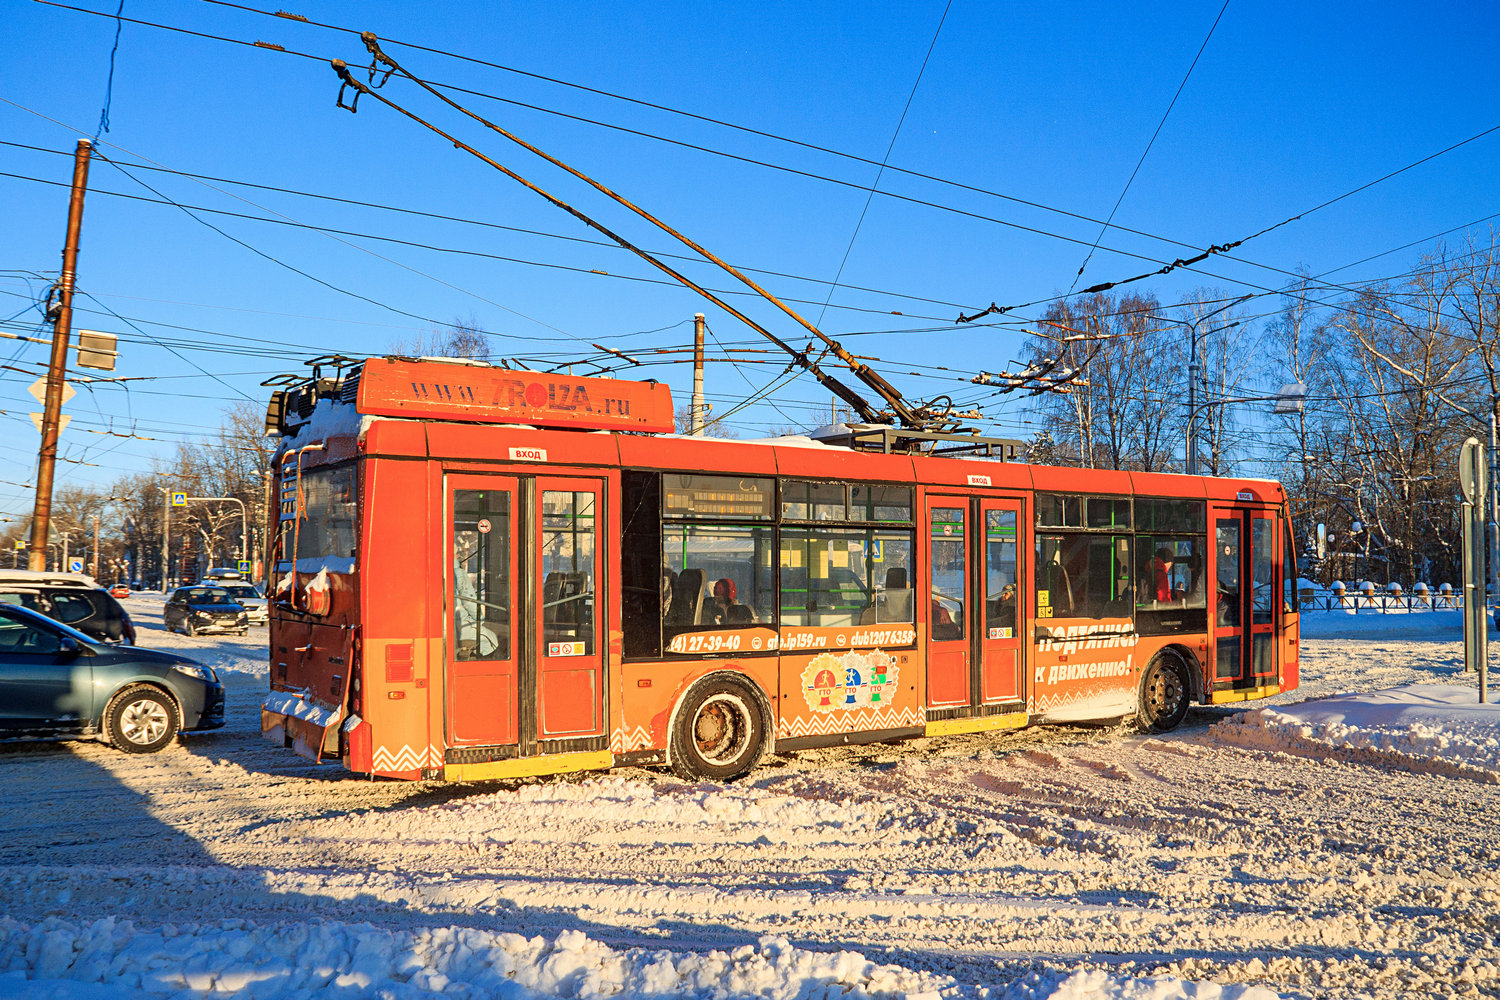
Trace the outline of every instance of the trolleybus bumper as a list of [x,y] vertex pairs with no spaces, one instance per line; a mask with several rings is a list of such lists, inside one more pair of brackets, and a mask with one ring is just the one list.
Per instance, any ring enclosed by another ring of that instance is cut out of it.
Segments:
[[338,725],[344,716],[341,708],[321,705],[311,700],[305,692],[285,691],[270,691],[262,701],[261,722],[262,734],[270,741],[294,748],[298,754],[319,763],[325,755],[338,756]]

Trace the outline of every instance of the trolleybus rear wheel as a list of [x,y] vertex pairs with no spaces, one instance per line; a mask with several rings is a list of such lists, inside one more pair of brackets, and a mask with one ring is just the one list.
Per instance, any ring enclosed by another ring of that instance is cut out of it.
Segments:
[[680,706],[669,737],[670,763],[675,773],[686,779],[731,780],[751,771],[759,762],[766,750],[766,722],[758,700],[749,682],[733,675],[718,675],[704,679],[690,689]]
[[1142,680],[1138,721],[1143,728],[1156,732],[1165,732],[1175,729],[1186,717],[1190,704],[1191,692],[1187,670],[1180,657],[1168,652],[1163,652],[1155,656],[1148,665]]

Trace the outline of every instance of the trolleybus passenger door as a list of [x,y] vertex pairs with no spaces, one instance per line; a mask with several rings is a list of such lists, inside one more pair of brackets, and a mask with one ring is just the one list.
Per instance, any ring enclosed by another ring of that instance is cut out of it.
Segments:
[[604,674],[603,611],[597,583],[603,578],[601,522],[603,483],[597,480],[538,477],[535,482],[536,516],[534,520],[534,594],[537,662],[535,739],[542,744],[536,751],[553,752],[564,748],[547,746],[547,742],[604,736]]
[[980,500],[983,558],[982,605],[974,610],[983,617],[978,630],[982,666],[977,679],[979,683],[974,704],[989,705],[1024,699],[1021,637],[1024,633],[1023,608],[1019,593],[1020,567],[1017,559],[1024,548],[1018,546],[1017,530],[1022,519],[1020,500]]
[[968,539],[969,503],[968,498],[928,497],[927,506],[928,541],[926,565],[928,592],[926,664],[927,707],[942,709],[963,707],[971,704],[970,642],[969,613],[971,606]]
[[1250,547],[1249,583],[1250,623],[1248,639],[1248,672],[1251,688],[1276,683],[1278,673],[1275,628],[1280,611],[1281,600],[1280,563],[1278,556],[1278,534],[1275,513],[1270,511],[1251,511],[1248,515]]
[[446,629],[444,689],[447,740],[450,746],[504,746],[518,743],[518,638],[515,617],[518,578],[518,558],[514,541],[519,535],[517,480],[508,477],[469,475],[447,478],[448,549],[444,572]]
[[1276,682],[1277,672],[1275,630],[1281,586],[1277,555],[1278,541],[1274,511],[1217,507],[1213,509],[1215,546],[1214,550],[1217,597],[1213,612],[1214,662],[1214,690],[1249,689]]

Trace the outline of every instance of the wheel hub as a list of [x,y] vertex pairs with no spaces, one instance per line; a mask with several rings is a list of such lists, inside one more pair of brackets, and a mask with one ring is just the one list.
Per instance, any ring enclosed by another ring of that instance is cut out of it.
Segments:
[[142,745],[151,743],[161,738],[167,730],[169,721],[167,711],[155,700],[143,699],[126,706],[120,717],[121,736],[135,744]]
[[698,750],[703,757],[711,761],[723,761],[737,756],[744,742],[747,726],[734,705],[720,700],[711,700],[700,709],[694,721],[693,735]]

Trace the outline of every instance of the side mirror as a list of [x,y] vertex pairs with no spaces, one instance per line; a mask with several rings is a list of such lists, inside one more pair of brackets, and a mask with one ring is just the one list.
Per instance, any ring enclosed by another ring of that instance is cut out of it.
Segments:
[[73,637],[64,635],[59,638],[59,655],[66,657],[76,657],[82,652],[82,648],[78,642]]

